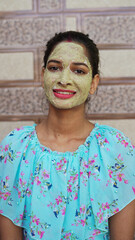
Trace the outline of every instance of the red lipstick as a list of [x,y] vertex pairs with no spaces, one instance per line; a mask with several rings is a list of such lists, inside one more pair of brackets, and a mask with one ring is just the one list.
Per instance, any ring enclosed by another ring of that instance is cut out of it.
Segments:
[[56,97],[62,99],[68,99],[74,96],[76,92],[72,90],[60,89],[53,89],[53,92]]

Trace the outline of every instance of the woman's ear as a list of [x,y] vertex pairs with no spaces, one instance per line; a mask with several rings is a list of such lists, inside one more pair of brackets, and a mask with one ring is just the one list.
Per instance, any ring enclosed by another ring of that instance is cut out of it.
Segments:
[[100,74],[96,74],[92,80],[89,93],[92,95],[94,94],[97,88],[99,83],[99,78],[100,80],[99,75]]
[[41,76],[41,85],[43,89],[44,87],[44,75],[45,69],[46,68],[42,67]]

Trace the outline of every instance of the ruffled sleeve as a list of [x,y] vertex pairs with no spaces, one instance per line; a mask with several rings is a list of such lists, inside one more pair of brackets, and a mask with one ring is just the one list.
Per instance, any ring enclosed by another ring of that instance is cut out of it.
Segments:
[[90,152],[95,149],[96,153],[97,164],[99,175],[98,179],[91,178],[91,195],[92,207],[96,225],[97,229],[107,232],[108,230],[108,218],[112,216],[122,210],[128,204],[135,199],[135,147],[133,146],[128,138],[124,136],[124,134],[116,129],[102,125],[102,127],[100,126],[97,133],[96,132],[95,139],[91,142]]
[[0,213],[5,216],[12,220],[15,225],[21,226],[29,230],[29,225],[30,221],[28,213],[27,214],[28,209],[26,209],[26,201],[28,206],[30,206],[29,201],[29,197],[31,197],[31,190],[32,186],[30,181],[32,180],[30,175],[32,171],[31,169],[34,164],[30,164],[30,160],[32,162],[34,158],[34,154],[28,150],[32,147],[30,146],[31,140],[31,134],[33,130],[32,126],[26,127],[14,130],[1,142],[0,147]]

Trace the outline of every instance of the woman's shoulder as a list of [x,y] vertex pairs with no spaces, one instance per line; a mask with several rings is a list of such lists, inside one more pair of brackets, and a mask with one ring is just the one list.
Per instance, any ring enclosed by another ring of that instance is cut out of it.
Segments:
[[35,124],[31,125],[33,126],[24,126],[17,128],[16,128],[10,132],[9,133],[2,141],[0,144],[0,148],[4,145],[6,145],[12,143],[12,145],[15,145],[17,141],[17,143],[21,142],[21,143],[25,140],[29,139],[34,132],[35,130]]
[[122,142],[124,145],[124,142],[126,142],[125,145],[128,145],[128,143],[131,143],[130,139],[120,130],[113,127],[107,125],[103,125],[97,124],[97,128],[96,137],[100,139],[101,138],[106,138],[106,142],[107,140],[107,138],[111,141]]
[[[110,154],[111,156],[118,153],[120,154],[121,153],[127,155],[134,155],[135,157],[135,147],[131,142],[129,138],[121,131],[113,127],[108,126],[106,125],[102,125],[96,124],[96,131],[95,131],[93,144],[94,144],[96,140],[96,146],[101,149],[99,150],[103,152],[104,152],[105,156],[107,153],[107,158]],[[91,146],[95,147],[93,145]]]
[[99,131],[100,131],[105,134],[110,134],[119,132],[120,133],[124,135],[124,133],[120,130],[111,126],[97,123],[95,125]]
[[16,164],[18,165],[20,162],[26,158],[27,154],[31,153],[31,156],[35,156],[33,152],[36,146],[35,133],[35,124],[32,126],[24,126],[13,130],[4,138],[0,144],[0,164],[6,164],[7,170],[9,164],[13,166]]

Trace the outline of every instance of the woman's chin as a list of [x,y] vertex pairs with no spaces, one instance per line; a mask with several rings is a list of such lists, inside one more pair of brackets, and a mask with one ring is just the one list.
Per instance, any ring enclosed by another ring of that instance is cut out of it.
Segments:
[[54,104],[54,102],[50,102],[50,104],[51,104],[53,108],[60,110],[73,110],[71,109],[75,110],[73,109],[78,108],[81,106],[82,108],[82,104],[84,107],[84,103],[76,104],[78,103],[74,104],[66,104],[68,103],[63,104],[59,104],[55,102]]

